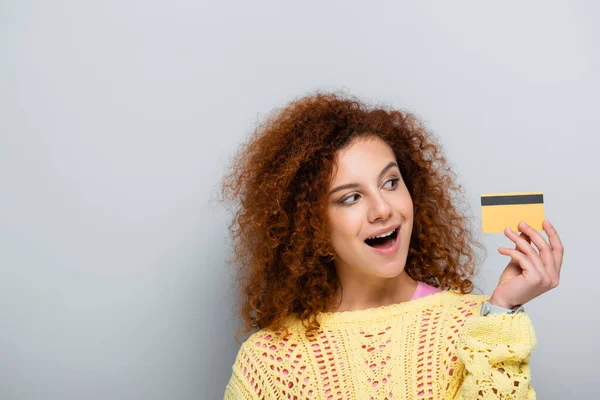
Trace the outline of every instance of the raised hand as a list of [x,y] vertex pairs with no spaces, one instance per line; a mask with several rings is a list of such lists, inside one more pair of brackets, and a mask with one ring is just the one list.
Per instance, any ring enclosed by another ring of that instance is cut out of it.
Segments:
[[503,233],[516,245],[514,249],[502,247],[498,248],[499,253],[511,257],[511,260],[499,279],[499,284],[491,296],[490,303],[505,308],[511,308],[525,303],[556,287],[559,283],[560,273],[563,261],[564,249],[558,233],[548,219],[545,219],[542,226],[548,237],[549,242],[537,231],[522,221],[519,225],[521,236],[507,227]]

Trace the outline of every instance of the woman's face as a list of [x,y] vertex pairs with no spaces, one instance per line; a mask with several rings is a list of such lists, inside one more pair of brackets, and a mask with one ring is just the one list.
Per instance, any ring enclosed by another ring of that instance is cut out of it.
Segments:
[[392,148],[378,137],[364,137],[357,139],[337,153],[337,164],[329,190],[328,215],[331,228],[331,241],[335,255],[335,263],[339,273],[351,274],[358,277],[365,275],[391,278],[397,276],[403,271],[407,258],[413,222],[413,205],[411,197],[403,181]]

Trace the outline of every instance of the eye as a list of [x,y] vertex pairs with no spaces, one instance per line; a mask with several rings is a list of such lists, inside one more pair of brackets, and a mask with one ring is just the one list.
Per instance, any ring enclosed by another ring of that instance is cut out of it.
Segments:
[[[341,203],[344,204],[351,204],[355,203],[358,199],[359,194],[352,194],[342,199]],[[355,200],[352,200],[353,199]]]
[[[389,189],[395,189],[398,185],[398,183],[399,179],[397,178],[396,178],[388,180],[384,185],[384,188]],[[391,185],[388,184],[392,183],[391,184]]]

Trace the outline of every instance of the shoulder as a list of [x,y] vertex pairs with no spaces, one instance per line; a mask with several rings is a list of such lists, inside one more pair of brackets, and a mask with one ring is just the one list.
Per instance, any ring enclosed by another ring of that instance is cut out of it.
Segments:
[[249,336],[241,346],[232,370],[250,391],[264,395],[268,394],[276,398],[283,397],[283,393],[293,388],[298,382],[294,371],[301,373],[311,368],[308,349],[310,347],[306,342],[301,323],[289,318],[286,324],[288,331],[287,335],[282,331],[274,331],[270,329],[262,329]]
[[479,313],[482,304],[490,298],[488,295],[476,294],[464,294],[454,291],[443,291],[429,297],[435,299],[440,307],[451,313],[464,314],[462,315],[469,316]]
[[489,299],[489,295],[470,293],[464,294],[457,291],[451,290],[445,290],[440,292],[440,293],[444,298],[445,301],[449,301],[452,303],[471,303],[480,304],[484,302]]
[[293,353],[295,348],[299,346],[305,338],[304,329],[300,321],[296,318],[291,316],[285,319],[284,327],[287,328],[287,333],[283,330],[276,331],[269,328],[264,328],[254,333],[246,339],[240,348],[240,353],[244,352],[257,360],[261,360],[265,362],[273,361],[280,357],[290,358],[284,355]]

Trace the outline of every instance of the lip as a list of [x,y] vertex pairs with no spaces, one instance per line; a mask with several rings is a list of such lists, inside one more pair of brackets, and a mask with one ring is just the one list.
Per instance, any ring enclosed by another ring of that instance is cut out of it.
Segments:
[[[375,248],[370,246],[365,243],[365,245],[378,254],[385,256],[393,255],[394,254],[398,251],[400,242],[400,227],[402,226],[399,226],[395,229],[398,229],[395,242],[391,247],[383,249]],[[388,230],[384,230],[380,233],[379,234],[387,232],[393,228],[388,228]]]
[[382,228],[366,238],[365,237],[365,241],[367,238],[378,236],[385,233],[389,232],[392,230],[394,230],[399,229],[400,225],[395,225],[397,226],[390,226],[386,228]]

